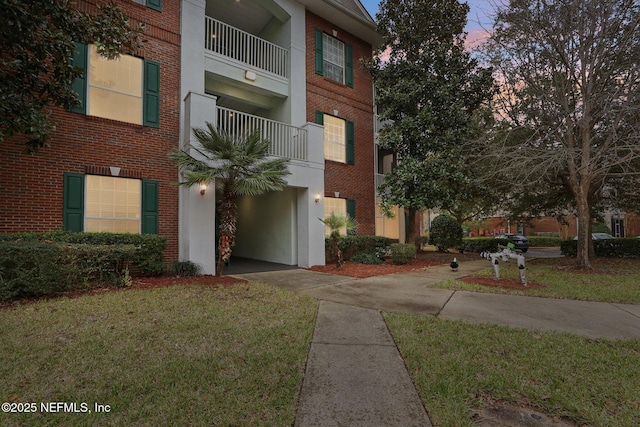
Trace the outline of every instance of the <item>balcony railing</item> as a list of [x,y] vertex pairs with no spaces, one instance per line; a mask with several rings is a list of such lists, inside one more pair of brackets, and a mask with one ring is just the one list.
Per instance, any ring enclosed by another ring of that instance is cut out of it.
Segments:
[[259,131],[261,138],[269,140],[270,144],[269,155],[304,161],[308,160],[308,139],[306,130],[279,122],[217,106],[217,128],[233,135],[247,135],[257,130]]
[[258,69],[269,72],[284,78],[288,78],[288,51],[277,45],[207,16],[205,24],[205,49]]

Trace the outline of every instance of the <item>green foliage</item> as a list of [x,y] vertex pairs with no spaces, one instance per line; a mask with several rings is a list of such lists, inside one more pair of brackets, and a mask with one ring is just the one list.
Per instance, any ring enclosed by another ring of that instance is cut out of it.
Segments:
[[347,215],[342,215],[335,212],[331,212],[327,217],[323,219],[319,218],[320,221],[328,227],[330,228],[331,232],[330,237],[333,239],[340,239],[340,229],[345,228],[348,230],[356,228],[356,223],[354,219],[353,219]]
[[43,296],[58,292],[83,289],[102,285],[106,282],[120,286],[129,284],[128,260],[132,258],[136,248],[131,245],[93,245],[50,242],[52,241],[32,240],[0,241],[0,300],[5,301],[18,298]]
[[594,233],[604,233],[611,234],[611,231],[607,225],[601,222],[593,222],[591,232]]
[[[356,255],[362,253],[371,253],[380,258],[384,257],[387,253],[391,244],[397,241],[386,237],[378,236],[352,235],[342,236],[338,244],[343,253],[343,259],[346,261],[351,259]],[[333,251],[333,247],[332,240],[327,238],[325,241],[325,253],[326,259],[334,259],[335,255]]]
[[172,263],[172,270],[174,275],[181,277],[191,277],[200,275],[202,271],[202,267],[199,265],[191,261],[176,261]]
[[181,149],[173,149],[168,156],[181,170],[182,181],[177,184],[187,187],[196,185],[213,183],[222,195],[218,210],[220,219],[219,228],[218,257],[216,269],[216,275],[221,277],[225,263],[231,256],[237,228],[238,209],[237,202],[239,196],[257,196],[276,191],[282,191],[287,185],[285,177],[290,174],[288,170],[288,159],[271,157],[269,153],[270,141],[263,138],[258,130],[248,129],[250,133],[235,135],[215,128],[213,124],[207,122],[205,128],[194,128],[193,133],[199,144],[189,145]]
[[379,3],[378,31],[384,39],[376,51],[377,55],[367,65],[376,85],[376,104],[386,107],[380,118],[388,123],[380,134],[380,145],[398,154],[403,159],[385,179],[381,189],[383,208],[397,205],[414,210],[452,205],[465,198],[466,190],[471,188],[469,173],[472,169],[467,167],[463,143],[475,137],[474,131],[480,127],[471,118],[492,96],[494,89],[490,70],[481,68],[465,49],[465,37],[464,28],[469,7],[464,3],[432,0],[405,2],[386,0]]
[[0,234],[0,241],[12,241],[31,240],[50,241],[60,243],[82,244],[89,245],[129,245],[135,247],[135,251],[131,255],[128,261],[130,265],[135,267],[145,274],[161,274],[166,270],[163,262],[164,252],[166,245],[166,239],[157,235],[151,234],[109,233],[77,233],[66,231],[50,231],[52,232],[35,233],[31,232],[12,234]]
[[27,150],[32,151],[47,145],[47,136],[56,127],[51,118],[50,107],[61,106],[68,109],[79,104],[77,96],[72,90],[72,83],[80,74],[80,70],[71,65],[75,46],[74,42],[95,43],[100,54],[111,59],[116,58],[123,53],[131,53],[141,46],[140,35],[142,27],[133,28],[119,6],[111,3],[98,7],[98,13],[93,15],[79,11],[73,7],[73,2],[44,0],[29,1],[19,0],[1,0],[0,29],[0,49],[2,53],[0,60],[0,142],[6,136],[27,135]]
[[414,244],[407,244],[395,243],[390,245],[391,255],[390,260],[392,264],[396,264],[401,265],[410,263],[412,259],[416,258],[416,248]]
[[490,237],[481,237],[479,238],[464,238],[463,241],[462,246],[465,252],[472,252],[476,253],[487,252],[497,252],[499,244],[506,246],[509,240],[505,239],[497,239]]
[[[615,239],[597,240],[593,241],[596,256],[607,257],[640,257],[640,238],[617,238]],[[566,256],[576,256],[577,252],[577,246],[578,242],[575,240],[569,240],[565,241],[562,241],[560,247],[562,254]]]
[[528,236],[527,238],[531,247],[559,247],[562,241],[561,237],[549,236]]
[[383,260],[378,257],[375,253],[369,252],[359,252],[354,255],[351,259],[351,261],[364,264],[375,265],[383,264]]
[[431,244],[435,245],[440,251],[446,251],[448,248],[459,247],[462,243],[463,232],[462,227],[456,220],[456,219],[449,215],[440,215],[432,221],[429,240]]

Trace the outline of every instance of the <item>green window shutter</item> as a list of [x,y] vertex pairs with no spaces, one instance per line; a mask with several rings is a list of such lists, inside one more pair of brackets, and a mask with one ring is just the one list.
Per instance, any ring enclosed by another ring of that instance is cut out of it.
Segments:
[[355,138],[354,123],[350,121],[346,121],[346,156],[347,164],[351,165],[355,165]]
[[346,85],[353,88],[353,66],[352,49],[351,45],[346,45],[345,50],[345,75]]
[[142,180],[142,221],[141,228],[143,234],[158,234],[159,201],[159,187],[158,181],[152,180]]
[[143,125],[154,127],[159,127],[159,123],[160,85],[160,64],[157,62],[149,60],[144,60],[144,82]]
[[316,124],[323,125],[324,125],[324,113],[320,111],[316,111],[315,116],[316,120]]
[[315,29],[315,72],[320,75],[323,75],[323,33],[321,29]]
[[[347,210],[347,214],[351,219],[355,221],[356,217],[356,201],[353,199],[347,199],[346,204]],[[355,233],[355,228],[351,228],[347,230],[347,234],[352,235],[356,234]]]
[[74,55],[72,61],[72,65],[83,69],[82,75],[74,80],[72,84],[72,89],[78,96],[80,104],[72,108],[71,111],[82,114],[86,114],[86,103],[87,81],[87,59],[88,53],[87,46],[84,44],[76,42],[75,45]]
[[153,9],[158,11],[162,11],[162,0],[146,0],[146,6]]
[[82,232],[84,229],[84,175],[80,173],[74,173],[68,172],[63,174],[63,229],[75,232]]

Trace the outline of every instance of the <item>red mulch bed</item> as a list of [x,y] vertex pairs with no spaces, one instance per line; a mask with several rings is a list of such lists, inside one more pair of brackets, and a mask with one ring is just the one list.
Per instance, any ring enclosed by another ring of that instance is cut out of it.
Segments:
[[526,287],[522,285],[520,279],[510,279],[502,278],[499,280],[495,280],[491,277],[472,275],[457,279],[458,280],[469,284],[473,284],[490,287],[498,287],[506,289],[517,289],[524,290],[540,288],[545,288],[545,285],[535,282],[528,281]]
[[420,270],[436,265],[448,264],[451,260],[439,259],[422,259],[418,258],[412,260],[409,264],[403,265],[396,265],[386,262],[384,264],[376,265],[365,264],[349,262],[345,262],[339,270],[334,263],[323,266],[313,266],[307,270],[359,278],[365,278],[375,276]]

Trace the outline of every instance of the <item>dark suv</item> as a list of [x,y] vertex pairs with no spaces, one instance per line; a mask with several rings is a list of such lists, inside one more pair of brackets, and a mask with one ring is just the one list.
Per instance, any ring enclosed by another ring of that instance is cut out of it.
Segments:
[[507,239],[515,245],[515,249],[520,250],[524,253],[528,251],[529,245],[528,239],[524,236],[516,234],[509,233],[500,234],[495,236],[496,239]]

